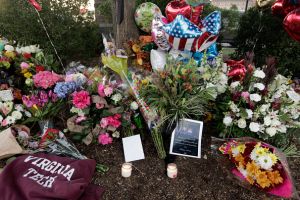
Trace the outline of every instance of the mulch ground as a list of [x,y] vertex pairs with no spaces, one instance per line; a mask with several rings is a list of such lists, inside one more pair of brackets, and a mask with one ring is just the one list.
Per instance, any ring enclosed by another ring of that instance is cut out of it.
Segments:
[[[216,156],[211,150],[211,136],[207,130],[203,133],[202,148],[202,158],[198,159],[185,157],[176,157],[176,163],[179,171],[177,179],[171,179],[166,176],[165,171],[165,162],[157,157],[155,148],[150,137],[143,141],[145,156],[145,160],[133,161],[134,169],[130,178],[123,178],[121,175],[121,166],[124,162],[123,148],[121,141],[114,141],[113,145],[105,146],[94,144],[87,146],[81,144],[77,144],[78,149],[85,155],[95,160],[100,164],[104,164],[111,169],[105,174],[97,173],[94,174],[93,183],[102,186],[106,190],[103,197],[104,200],[234,200],[278,200],[282,199],[265,194],[264,192],[254,188],[246,188],[240,185],[239,181],[235,180],[228,170],[224,162],[224,158]],[[300,191],[300,158],[289,159],[289,164],[295,183],[297,190]],[[0,168],[4,166],[5,159],[0,162]]]
[[[99,163],[107,165],[111,168],[106,174],[96,173],[93,182],[98,185],[103,186],[106,190],[104,196],[104,200],[173,200],[234,200],[265,200],[270,199],[277,200],[281,199],[267,195],[263,192],[257,189],[246,189],[240,185],[239,181],[234,180],[220,158],[211,152],[211,138],[206,130],[202,142],[202,157],[207,157],[207,159],[199,159],[183,157],[177,157],[176,162],[179,171],[177,179],[170,179],[165,174],[165,165],[164,161],[157,158],[156,151],[150,137],[143,142],[146,160],[136,161],[133,164],[135,167],[130,178],[125,178],[121,177],[121,166],[124,161],[124,156],[121,142],[115,142],[109,146],[92,145],[88,146],[78,145],[79,150],[89,157],[94,159]],[[289,163],[295,182],[298,192],[300,189],[300,159],[289,159]]]

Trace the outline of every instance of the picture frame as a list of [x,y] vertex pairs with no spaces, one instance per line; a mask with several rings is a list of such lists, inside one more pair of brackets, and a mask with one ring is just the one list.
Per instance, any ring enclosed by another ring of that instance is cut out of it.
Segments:
[[173,155],[186,156],[186,157],[201,158],[201,143],[203,127],[203,122],[190,119],[181,119],[174,130],[173,129],[171,140],[169,153]]

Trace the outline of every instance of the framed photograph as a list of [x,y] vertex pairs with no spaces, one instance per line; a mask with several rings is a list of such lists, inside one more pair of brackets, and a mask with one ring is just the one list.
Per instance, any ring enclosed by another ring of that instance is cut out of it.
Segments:
[[201,143],[203,127],[203,122],[189,119],[182,119],[178,124],[174,130],[172,134],[171,142],[170,147],[170,154],[184,156],[197,158],[201,158]]

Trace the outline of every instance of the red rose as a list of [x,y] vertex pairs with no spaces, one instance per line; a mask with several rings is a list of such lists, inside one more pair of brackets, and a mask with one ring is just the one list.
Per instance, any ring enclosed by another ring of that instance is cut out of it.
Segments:
[[45,68],[43,66],[39,65],[37,65],[36,68],[36,73],[43,71],[45,71]]
[[29,53],[24,53],[23,56],[25,59],[29,59],[33,56]]

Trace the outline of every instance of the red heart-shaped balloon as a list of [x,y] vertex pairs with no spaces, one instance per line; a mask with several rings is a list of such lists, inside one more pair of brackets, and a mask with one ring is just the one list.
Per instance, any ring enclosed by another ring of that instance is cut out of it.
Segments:
[[197,25],[200,23],[200,17],[202,13],[203,9],[203,6],[192,7],[189,5],[183,0],[179,1],[171,1],[166,7],[166,16],[169,22],[171,22],[180,14],[187,18],[192,22]]
[[284,16],[283,1],[285,0],[277,0],[272,6],[272,12],[274,15],[283,16]]
[[294,4],[290,2],[292,1],[288,0],[278,0],[273,4],[272,9],[272,11],[274,15],[277,15],[285,17],[288,14],[292,11],[300,7],[300,4]]
[[289,13],[284,20],[283,24],[285,29],[290,36],[295,40],[300,42],[300,8],[297,9]]

